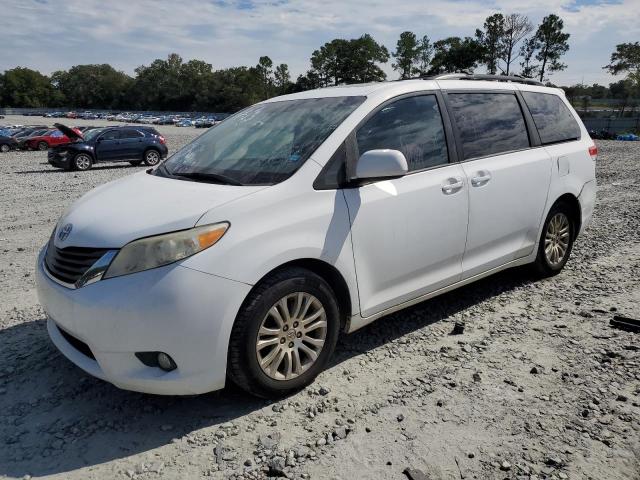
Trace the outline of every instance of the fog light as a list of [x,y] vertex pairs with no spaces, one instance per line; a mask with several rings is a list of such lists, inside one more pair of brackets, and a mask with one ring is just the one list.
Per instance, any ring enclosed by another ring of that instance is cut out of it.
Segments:
[[157,360],[158,366],[162,369],[166,371],[171,371],[177,368],[177,366],[171,357],[167,354],[163,352],[159,352],[157,355]]

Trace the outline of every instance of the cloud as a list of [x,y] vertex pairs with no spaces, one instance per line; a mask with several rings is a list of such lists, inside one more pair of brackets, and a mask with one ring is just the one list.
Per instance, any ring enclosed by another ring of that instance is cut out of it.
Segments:
[[[136,1],[68,0],[64,2],[47,2],[43,0],[4,0],[4,11],[11,11],[11,21],[3,24],[0,39],[4,47],[0,53],[0,71],[20,65],[38,69],[46,73],[83,63],[109,63],[129,73],[141,65],[176,51],[185,58],[203,59],[217,68],[241,65],[254,65],[261,55],[269,55],[275,63],[288,63],[294,76],[305,71],[312,51],[333,38],[353,38],[368,32],[392,51],[400,33],[406,29],[436,39],[452,35],[470,35],[495,11],[525,13],[537,24],[547,13],[557,13],[564,19],[566,30],[571,33],[570,50],[563,60],[569,66],[568,70],[553,75],[552,80],[561,83],[584,81],[605,83],[613,79],[602,70],[617,43],[639,40],[640,34],[640,3],[636,0],[606,1],[593,0],[539,1],[521,0],[434,0],[427,3],[421,0],[388,1],[377,0],[216,0],[205,2],[201,0],[140,0]],[[395,79],[390,63],[383,68]]]

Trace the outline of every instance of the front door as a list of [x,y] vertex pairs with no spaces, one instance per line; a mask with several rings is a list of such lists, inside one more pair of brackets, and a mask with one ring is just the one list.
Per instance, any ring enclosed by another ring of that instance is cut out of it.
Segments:
[[383,104],[356,132],[358,155],[370,150],[387,148],[401,151],[406,157],[409,167],[409,174],[401,178],[379,181],[355,188],[344,189],[351,222],[353,247],[362,316],[366,317],[456,282],[461,276],[468,217],[468,190],[461,165],[450,163],[439,103],[435,95],[424,94],[406,97]]
[[98,161],[113,160],[117,159],[120,152],[119,130],[109,130],[101,135],[96,141],[96,157]]

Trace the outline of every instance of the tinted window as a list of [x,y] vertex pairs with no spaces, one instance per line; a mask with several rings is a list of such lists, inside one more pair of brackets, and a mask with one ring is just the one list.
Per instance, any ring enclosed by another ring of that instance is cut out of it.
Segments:
[[443,124],[435,95],[425,95],[405,98],[389,104],[385,106],[371,117],[357,132],[357,142],[360,155],[367,151],[377,149],[392,149],[401,151],[405,156],[410,170],[419,170],[449,162]]
[[540,136],[542,144],[547,144],[571,140],[579,139],[581,135],[580,129],[575,119],[565,104],[558,96],[551,94],[528,92],[522,92],[523,96],[532,116]]
[[464,159],[479,157],[528,148],[530,145],[525,122],[515,94],[491,93],[465,93],[461,94],[448,94],[453,116],[458,129],[462,145]]
[[105,133],[100,138],[103,140],[114,140],[119,138],[119,132],[116,130],[110,130],[112,131],[108,131]]
[[121,130],[120,133],[120,138],[123,139],[138,138],[143,137],[143,134],[135,130]]

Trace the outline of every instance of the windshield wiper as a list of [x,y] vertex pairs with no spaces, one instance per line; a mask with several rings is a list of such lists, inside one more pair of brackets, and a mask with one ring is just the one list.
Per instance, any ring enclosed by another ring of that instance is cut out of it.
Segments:
[[194,172],[181,172],[179,173],[172,173],[171,176],[178,178],[182,178],[193,181],[200,182],[218,183],[237,186],[244,186],[244,184],[230,177],[220,174],[216,173]]

